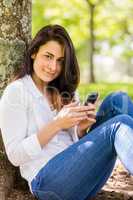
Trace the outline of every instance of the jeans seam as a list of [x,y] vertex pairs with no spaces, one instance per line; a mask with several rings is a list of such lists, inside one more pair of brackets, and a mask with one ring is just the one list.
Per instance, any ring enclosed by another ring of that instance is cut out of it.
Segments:
[[58,194],[52,191],[50,192],[53,193],[59,200],[63,200],[64,199],[60,198]]
[[45,194],[46,192],[46,194],[49,193],[55,195],[56,198],[58,198],[58,200],[64,200],[60,197],[58,197],[60,196],[56,193],[52,191],[48,191],[38,190],[34,190],[35,194],[35,195],[39,200],[39,194],[38,196],[39,191]]

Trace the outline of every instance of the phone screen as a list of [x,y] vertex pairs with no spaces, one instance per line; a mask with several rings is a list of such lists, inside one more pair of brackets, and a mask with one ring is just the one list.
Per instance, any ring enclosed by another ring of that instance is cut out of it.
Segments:
[[88,105],[88,103],[90,103],[94,104],[98,97],[98,92],[94,92],[88,95],[86,100],[84,104],[84,105]]

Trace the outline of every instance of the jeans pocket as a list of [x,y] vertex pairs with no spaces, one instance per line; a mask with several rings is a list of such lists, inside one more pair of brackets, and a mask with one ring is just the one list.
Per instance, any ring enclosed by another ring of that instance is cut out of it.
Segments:
[[38,200],[62,200],[62,198],[60,198],[55,192],[49,191],[45,191],[39,190],[35,192],[36,194],[36,198],[37,196]]

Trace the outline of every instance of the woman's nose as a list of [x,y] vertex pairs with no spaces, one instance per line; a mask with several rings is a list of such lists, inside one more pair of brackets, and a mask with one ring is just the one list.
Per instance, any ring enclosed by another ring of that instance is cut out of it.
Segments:
[[56,70],[56,64],[57,66],[56,60],[53,60],[49,63],[49,67],[52,72],[55,72]]

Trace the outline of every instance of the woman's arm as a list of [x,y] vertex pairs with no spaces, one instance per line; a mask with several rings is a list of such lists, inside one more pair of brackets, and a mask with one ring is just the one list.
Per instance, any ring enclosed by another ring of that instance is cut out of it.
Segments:
[[61,129],[67,129],[76,125],[82,120],[86,118],[86,112],[88,108],[85,106],[81,107],[76,105],[76,103],[73,103],[66,106],[60,111],[55,119],[40,129],[38,133],[33,133],[29,136],[27,136],[28,120],[27,116],[28,108],[28,102],[29,96],[26,94],[22,84],[18,81],[9,85],[4,92],[4,93],[0,102],[0,126],[5,147],[7,155],[11,163],[16,166],[19,166],[31,160],[36,158],[40,153],[42,151],[42,147],[46,145]]
[[58,114],[53,121],[50,122],[46,125],[39,131],[37,135],[39,142],[42,147],[47,144],[50,140],[54,136],[62,129],[68,129],[73,127],[79,124],[80,121],[86,119],[87,117],[86,112],[87,114],[88,108],[88,106],[79,106],[77,102],[73,102],[75,103],[71,103],[66,106],[64,106]]
[[42,128],[37,134],[37,137],[41,146],[42,147],[48,143],[57,133],[58,132],[61,130],[60,123],[59,125],[58,120],[54,120],[48,123],[48,124],[43,127]]
[[27,136],[28,130],[27,131],[28,125],[27,110],[28,98],[27,94],[25,92],[22,84],[18,81],[12,83],[6,88],[0,101],[0,126],[2,134],[2,136],[8,158],[13,165],[18,166],[19,166],[37,157],[38,155],[42,150],[42,149],[38,140],[36,133],[34,133],[29,136]]

